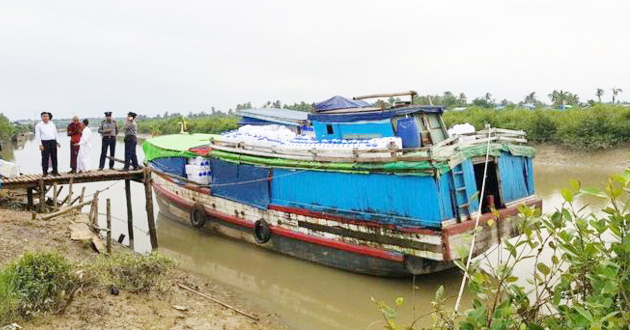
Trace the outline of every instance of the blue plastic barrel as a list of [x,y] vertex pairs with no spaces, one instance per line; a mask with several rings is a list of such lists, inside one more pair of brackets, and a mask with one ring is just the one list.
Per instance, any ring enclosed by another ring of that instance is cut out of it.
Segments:
[[402,118],[398,120],[397,125],[397,134],[402,140],[402,144],[403,148],[412,148],[421,147],[420,133],[418,129],[416,119],[411,117],[412,118]]

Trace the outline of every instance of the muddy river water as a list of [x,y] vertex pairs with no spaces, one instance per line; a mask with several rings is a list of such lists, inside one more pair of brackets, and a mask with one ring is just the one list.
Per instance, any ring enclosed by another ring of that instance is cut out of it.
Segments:
[[[326,267],[270,252],[251,246],[219,237],[181,224],[158,214],[158,230],[160,251],[177,259],[184,268],[231,287],[244,299],[251,301],[265,311],[279,315],[289,326],[298,329],[383,329],[383,324],[371,297],[393,304],[394,299],[401,296],[406,300],[400,311],[400,320],[407,321],[430,312],[430,303],[438,286],[444,284],[448,296],[454,301],[462,275],[457,271],[451,270],[435,274],[405,279],[388,279],[355,274]],[[570,178],[578,179],[586,186],[602,186],[610,175],[619,172],[628,166],[629,148],[587,153],[571,152],[548,146],[539,146],[535,162],[536,187],[537,193],[543,200],[545,212],[553,210],[563,202],[558,190],[567,186]],[[123,183],[104,182],[87,184],[87,193],[91,194],[96,189],[110,188],[99,195],[104,199],[111,198],[114,229],[114,237],[126,232],[126,213]],[[136,250],[145,251],[149,250],[143,186],[133,182],[132,187],[136,243]],[[34,141],[30,138],[21,146],[15,146],[13,150],[6,150],[3,156],[19,164],[23,173],[40,173],[40,154]],[[60,172],[69,170],[69,142],[67,137],[62,137],[59,153]],[[97,138],[92,153],[92,167],[97,168],[101,140]],[[116,152],[118,158],[122,158],[125,146],[119,139]],[[604,201],[594,199],[585,201],[595,208],[603,205]],[[424,317],[417,324],[428,325],[430,320]],[[143,159],[142,150],[138,145],[138,158]]]

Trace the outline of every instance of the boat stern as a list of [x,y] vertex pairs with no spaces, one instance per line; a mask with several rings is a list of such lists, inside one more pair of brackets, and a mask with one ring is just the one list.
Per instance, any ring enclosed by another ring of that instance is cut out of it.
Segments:
[[[517,216],[521,205],[542,209],[542,200],[535,195],[532,195],[509,204],[504,208],[482,214],[479,218],[478,228],[472,253],[473,257],[477,256],[487,251],[504,240],[519,236],[521,233],[520,218]],[[462,259],[461,253],[467,254],[471,246],[476,220],[474,218],[462,222],[450,224],[442,228],[444,252],[444,260],[447,261]]]

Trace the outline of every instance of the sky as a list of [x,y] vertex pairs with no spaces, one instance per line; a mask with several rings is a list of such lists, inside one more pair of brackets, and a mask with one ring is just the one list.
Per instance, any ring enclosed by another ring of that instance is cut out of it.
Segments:
[[150,116],[167,112],[196,113],[214,108],[225,111],[247,101],[259,107],[268,101],[280,100],[285,103],[321,101],[335,95],[352,96],[415,90],[420,94],[465,93],[469,100],[489,92],[498,100],[521,101],[527,93],[535,92],[542,101],[550,102],[547,95],[556,88],[576,93],[584,101],[595,98],[596,88],[606,89],[602,100],[610,100],[612,87],[623,88],[620,99],[630,101],[630,1],[536,0],[349,1],[345,0],[291,1],[286,0],[174,1],[0,0],[0,112],[12,119],[38,119],[40,111],[50,111],[58,118],[76,115],[88,117],[101,116],[105,110],[121,114],[131,111]]

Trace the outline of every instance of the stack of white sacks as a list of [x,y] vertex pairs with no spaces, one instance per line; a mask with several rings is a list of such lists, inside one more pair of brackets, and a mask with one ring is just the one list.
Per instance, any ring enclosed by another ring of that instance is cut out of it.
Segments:
[[389,150],[393,147],[398,149],[402,147],[402,140],[398,137],[387,137],[368,139],[335,139],[319,141],[310,135],[304,134],[299,136],[284,126],[278,125],[253,126],[247,125],[235,130],[221,134],[221,136],[218,140],[237,144],[241,143],[248,147],[253,149],[260,148],[272,148],[278,152],[297,153],[303,153],[308,154],[312,151],[323,152],[330,156],[349,156],[353,155],[353,150],[365,151],[366,150],[382,150],[384,153],[372,153],[367,156],[372,157],[391,157]]
[[202,157],[198,157],[194,158],[189,158],[186,167],[186,174],[188,180],[203,185],[207,185],[211,182],[211,178],[212,174],[209,160]]

